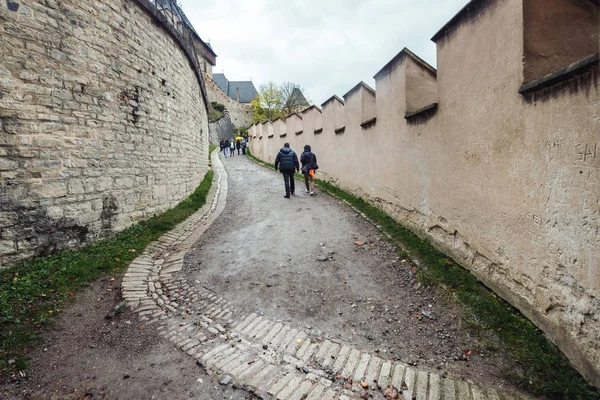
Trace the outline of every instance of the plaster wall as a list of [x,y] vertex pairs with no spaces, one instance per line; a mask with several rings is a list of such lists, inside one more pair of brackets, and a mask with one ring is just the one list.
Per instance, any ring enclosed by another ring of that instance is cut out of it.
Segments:
[[[576,76],[526,95],[518,94],[525,77],[523,62],[527,20],[523,0],[489,0],[463,15],[436,38],[438,62],[437,79],[404,50],[376,75],[376,123],[362,127],[364,109],[372,102],[365,89],[350,91],[343,104],[334,98],[324,104],[322,116],[310,110],[305,113],[322,117],[324,132],[316,134],[308,128],[314,124],[312,117],[303,117],[303,133],[294,138],[270,139],[262,147],[262,159],[271,162],[285,140],[300,154],[305,143],[311,145],[319,160],[318,177],[332,182],[375,204],[457,261],[542,328],[591,382],[600,387],[600,300],[600,209],[600,93],[597,64]],[[408,118],[406,113],[430,104],[434,100],[439,108]],[[343,133],[333,133],[340,126],[345,126]]]
[[540,78],[581,59],[586,56],[600,51],[598,44],[600,37],[600,16],[597,3],[592,0],[528,0],[523,2],[525,23],[524,41],[525,81]]
[[73,247],[102,238],[175,205],[194,190],[208,170],[208,119],[199,79],[175,37],[159,23],[136,1],[80,0],[50,1],[17,0],[0,3],[0,223],[0,267],[8,266],[33,256]]

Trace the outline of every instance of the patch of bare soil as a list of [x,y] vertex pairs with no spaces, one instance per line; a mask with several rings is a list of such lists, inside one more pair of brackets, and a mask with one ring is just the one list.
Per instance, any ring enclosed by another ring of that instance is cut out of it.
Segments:
[[195,364],[195,360],[181,352],[151,329],[140,324],[128,309],[109,320],[104,317],[120,300],[120,278],[104,277],[77,293],[75,301],[69,304],[50,330],[46,332],[30,353],[31,363],[24,380],[13,377],[2,377],[0,385],[0,399],[191,399],[233,399],[238,400],[249,398],[245,392],[222,386],[214,376],[207,376],[204,371]]

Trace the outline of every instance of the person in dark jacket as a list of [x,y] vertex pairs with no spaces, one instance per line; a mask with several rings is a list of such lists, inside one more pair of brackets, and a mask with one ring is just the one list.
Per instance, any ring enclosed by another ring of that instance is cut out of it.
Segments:
[[280,170],[283,175],[285,188],[285,198],[290,198],[290,194],[294,195],[295,190],[294,171],[299,172],[299,162],[296,153],[289,147],[289,143],[285,143],[283,148],[279,152],[275,160],[275,170]]
[[314,195],[314,182],[315,172],[318,168],[316,155],[312,153],[310,145],[304,145],[304,152],[301,154],[300,161],[302,164],[302,172],[304,176],[306,191],[310,196]]
[[237,154],[240,155],[241,146],[241,142],[236,140],[236,144]]

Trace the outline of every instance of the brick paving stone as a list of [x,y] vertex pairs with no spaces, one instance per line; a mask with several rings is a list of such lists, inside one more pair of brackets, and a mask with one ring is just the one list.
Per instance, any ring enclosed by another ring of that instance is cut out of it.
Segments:
[[364,378],[367,368],[369,362],[371,357],[368,353],[363,353],[358,364],[353,376],[354,380],[358,382]]
[[311,343],[311,345],[310,346],[301,359],[303,362],[308,363],[311,358],[316,352],[318,349],[320,345],[320,343]]
[[258,333],[264,330],[266,327],[271,326],[271,322],[269,319],[265,318],[258,324],[248,333],[248,337],[253,338],[257,337]]
[[484,392],[478,387],[474,385],[470,385],[472,394],[473,400],[487,400],[487,396],[485,396]]
[[391,372],[392,366],[391,362],[387,361],[382,364],[378,379],[378,386],[380,389],[384,389],[389,385],[391,384]]
[[238,375],[238,379],[241,380],[245,380],[250,379],[256,374],[261,371],[265,369],[265,362],[259,359],[257,361],[250,365],[242,372]]
[[428,377],[428,373],[423,371],[418,371],[417,375],[416,390],[415,392],[416,396],[416,400],[427,400]]
[[234,353],[234,357],[230,357],[227,361],[223,360],[216,364],[216,368],[222,370],[226,373],[230,373],[230,372],[246,362],[247,355],[243,353],[238,352]]
[[245,335],[246,335],[250,332],[265,319],[264,318],[263,316],[258,316],[258,317],[251,321],[241,332],[242,333]]
[[334,363],[340,351],[341,347],[340,345],[336,343],[332,343],[324,359],[322,364],[322,368],[326,369],[330,369],[330,368]]
[[321,365],[325,359],[330,348],[333,344],[330,340],[325,340],[321,345],[318,350],[314,357],[314,360]]
[[347,377],[351,376],[355,369],[358,363],[360,355],[360,352],[356,349],[352,349],[343,370],[342,371],[342,375],[343,377]]
[[312,390],[315,385],[310,381],[308,380],[304,380],[301,384],[289,398],[289,400],[305,400],[308,395]]
[[233,347],[232,347],[228,344],[224,344],[214,348],[204,355],[202,358],[203,361],[206,361],[212,358],[218,354],[225,352],[223,351],[227,351],[230,347],[232,352],[233,351]]
[[455,381],[450,379],[444,379],[443,386],[444,400],[445,400],[463,400],[459,398],[457,399],[456,396],[456,388]]
[[287,400],[294,392],[300,385],[302,381],[302,377],[298,376],[294,374],[293,378],[277,393],[276,398],[276,399],[281,400]]
[[258,389],[259,385],[265,380],[266,380],[268,375],[275,369],[275,366],[271,364],[268,364],[258,372],[252,377],[250,379],[248,383],[251,387]]
[[469,387],[468,383],[463,381],[457,381],[457,387],[458,389],[457,396],[459,400],[470,400],[471,398]]
[[308,337],[308,339],[305,339],[302,344],[297,351],[295,355],[297,358],[302,359],[304,355],[310,346],[311,345],[311,341]]
[[272,396],[274,396],[280,391],[294,378],[294,374],[292,372],[288,372],[288,373],[280,377],[268,388],[267,393],[271,395]]
[[395,364],[393,373],[392,378],[392,386],[396,388],[400,391],[401,391],[402,383],[404,379],[405,371],[405,366],[400,364]]
[[212,327],[208,327],[207,329],[209,332],[214,334],[217,335],[219,334],[219,331],[216,329]]
[[309,394],[306,400],[319,400],[323,398],[323,392],[327,389],[325,388],[327,387],[320,383],[317,383]]
[[441,381],[440,376],[434,373],[429,374],[429,400],[441,400]]
[[281,341],[277,347],[277,350],[283,352],[292,341],[296,341],[298,333],[298,330],[294,329],[290,329],[287,334],[283,337]]
[[199,341],[194,339],[190,339],[190,342],[186,344],[186,345],[182,347],[182,351],[186,351],[186,352],[190,349],[200,344],[200,342]]
[[[307,335],[304,331],[300,331],[296,336],[288,345],[284,351],[287,354],[291,355],[295,355],[297,351],[301,346],[303,344],[307,337]],[[297,341],[301,341],[300,343]]]
[[415,370],[407,367],[405,372],[405,376],[404,380],[406,384],[408,389],[403,391],[402,393],[404,397],[411,400],[415,391],[416,375]]
[[269,388],[282,378],[286,374],[290,371],[280,368],[275,367],[266,375],[265,375],[262,381],[258,383],[258,388],[263,392],[267,393]]
[[335,373],[339,373],[342,371],[346,361],[350,353],[351,347],[347,345],[343,345],[333,366],[332,371]]
[[373,386],[377,387],[377,381],[379,377],[380,368],[383,361],[379,358],[374,356],[372,356],[367,369],[366,375],[365,373],[366,382],[370,387]]
[[323,395],[321,399],[322,400],[335,400],[336,392],[331,389],[328,389]]
[[[239,365],[230,370],[230,374],[233,376],[239,377],[240,375],[250,369],[252,365],[256,362],[256,359],[252,358],[249,354],[243,354],[243,356],[240,361]],[[251,363],[253,364],[248,364]]]
[[274,349],[278,347],[281,342],[286,336],[290,330],[289,326],[284,326],[281,330],[270,342],[270,347]]

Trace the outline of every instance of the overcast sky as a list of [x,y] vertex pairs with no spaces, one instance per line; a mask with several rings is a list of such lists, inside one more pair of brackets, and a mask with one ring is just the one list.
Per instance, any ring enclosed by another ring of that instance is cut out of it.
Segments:
[[264,83],[289,81],[302,85],[312,103],[319,105],[334,94],[341,96],[362,80],[374,87],[373,76],[405,46],[436,67],[435,45],[429,39],[466,4],[468,0],[240,0],[180,0],[182,8],[203,40],[209,41],[217,55],[217,64],[213,72],[224,72],[229,80],[252,80],[257,88]]

